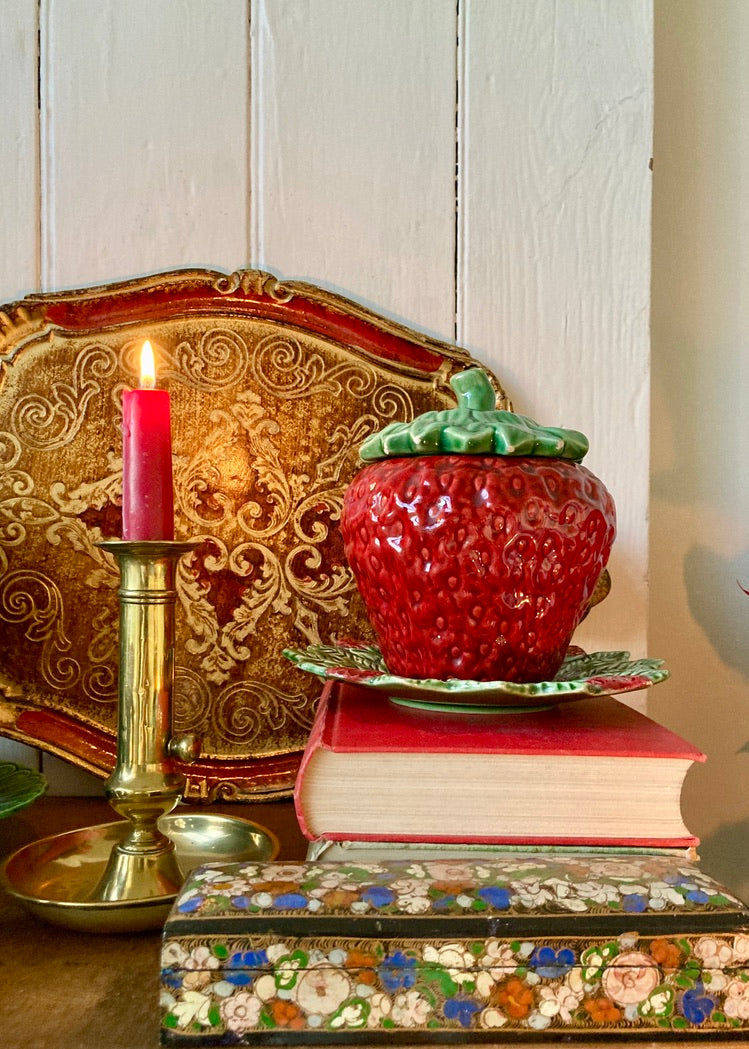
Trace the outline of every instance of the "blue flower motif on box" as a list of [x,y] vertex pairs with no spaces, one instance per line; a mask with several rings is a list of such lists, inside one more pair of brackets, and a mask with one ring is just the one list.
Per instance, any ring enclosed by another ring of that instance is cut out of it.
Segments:
[[455,895],[447,895],[435,899],[432,904],[433,909],[437,911],[447,910],[455,903],[456,899]]
[[572,968],[575,962],[574,952],[567,947],[556,951],[550,946],[543,946],[536,949],[530,957],[530,966],[543,978],[555,979],[562,976]]
[[304,909],[307,905],[307,898],[299,893],[289,892],[278,895],[273,902],[273,906],[278,909]]
[[691,902],[702,904],[709,902],[710,896],[701,889],[695,889],[688,892],[686,898]]
[[385,989],[391,992],[395,992],[405,989],[410,989],[416,981],[416,959],[405,955],[402,951],[397,951],[391,955],[387,956],[378,968],[380,979]]
[[481,1010],[482,1006],[477,1002],[471,999],[454,997],[447,1000],[444,1005],[444,1014],[447,1019],[457,1019],[463,1027],[470,1027],[473,1014]]
[[256,969],[269,965],[269,959],[266,950],[260,950],[258,951],[244,951],[234,952],[227,961],[227,968],[241,968]]
[[173,968],[162,970],[161,977],[165,986],[173,989],[177,989],[181,987],[183,981],[184,973]]
[[698,981],[695,987],[686,991],[681,998],[681,1010],[686,1019],[691,1023],[699,1025],[703,1023],[709,1018],[716,1006],[716,1001],[712,996],[706,993],[702,981]]
[[385,886],[374,885],[369,887],[361,894],[363,899],[375,908],[380,908],[392,903],[395,898],[395,893],[389,888]]
[[511,894],[509,890],[495,885],[491,885],[479,889],[477,896],[496,909],[509,909],[511,902]]
[[647,898],[641,894],[635,893],[628,893],[623,896],[622,905],[624,911],[630,913],[641,913],[647,910],[648,904]]
[[241,987],[246,986],[252,983],[253,976],[245,971],[233,970],[226,973],[224,977],[226,981],[234,986]]
[[198,910],[202,905],[204,901],[202,897],[198,896],[194,896],[179,903],[178,910],[183,913],[189,913]]

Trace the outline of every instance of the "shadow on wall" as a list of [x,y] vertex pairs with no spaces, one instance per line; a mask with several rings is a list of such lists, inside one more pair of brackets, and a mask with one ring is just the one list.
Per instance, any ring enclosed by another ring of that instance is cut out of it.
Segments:
[[702,838],[702,867],[743,897],[749,897],[749,621],[749,600],[738,584],[749,585],[749,458],[745,433],[749,416],[749,313],[745,291],[749,267],[749,212],[744,205],[749,153],[744,117],[749,99],[745,54],[749,37],[749,4],[744,0],[692,0],[679,4],[655,0],[655,124],[653,201],[650,600],[649,651],[667,660],[673,681],[648,699],[648,712],[704,749],[708,759],[684,786],[685,820]]
[[721,826],[718,830],[703,838],[699,847],[700,866],[714,878],[723,883],[744,901],[749,902],[749,819]]
[[[684,580],[689,610],[694,620],[701,628],[723,663],[740,672],[749,683],[749,596],[742,591],[741,586],[749,587],[749,550],[737,555],[725,556],[704,545],[693,545],[684,556]],[[747,714],[746,734],[749,738],[749,708]]]

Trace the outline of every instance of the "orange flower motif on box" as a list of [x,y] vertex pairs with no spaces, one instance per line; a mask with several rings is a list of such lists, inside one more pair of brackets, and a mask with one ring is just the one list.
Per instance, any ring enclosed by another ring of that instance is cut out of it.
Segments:
[[323,896],[323,900],[326,906],[331,909],[340,909],[347,908],[358,899],[358,893],[353,891],[338,888],[332,889]]
[[288,1028],[294,1030],[302,1030],[306,1025],[306,1020],[298,1006],[294,1002],[279,1000],[277,999],[270,1004],[270,1010],[274,1021],[279,1027]]
[[352,973],[355,977],[357,984],[374,985],[377,980],[377,975],[375,969],[379,961],[374,954],[351,948],[348,953],[347,964]]
[[476,883],[469,881],[446,881],[442,880],[433,882],[433,887],[445,896],[457,897],[470,892],[475,887]]
[[655,961],[665,970],[675,970],[679,969],[684,959],[684,953],[680,947],[674,942],[663,938],[659,938],[652,941],[650,949],[650,952]]
[[491,1003],[500,1006],[507,1015],[514,1019],[523,1019],[528,1015],[533,1005],[534,997],[532,989],[520,979],[515,976],[497,985],[490,998]]
[[584,1001],[584,1007],[590,1016],[592,1021],[599,1024],[615,1023],[621,1019],[622,1013],[613,1002],[606,998],[595,998]]
[[254,892],[262,892],[271,893],[275,895],[298,892],[300,891],[298,882],[277,880],[257,881],[254,885]]

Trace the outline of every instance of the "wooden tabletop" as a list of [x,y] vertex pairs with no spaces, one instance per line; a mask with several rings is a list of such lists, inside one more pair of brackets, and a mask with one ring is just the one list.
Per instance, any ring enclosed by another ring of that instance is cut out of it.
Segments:
[[[5,1049],[157,1049],[159,1042],[158,981],[160,932],[113,936],[78,933],[43,923],[26,912],[15,900],[0,890],[0,1044]],[[112,821],[117,818],[105,799],[45,797],[21,812],[0,822],[0,854],[7,855],[28,843],[51,834]],[[280,858],[304,858],[306,847],[290,801],[252,805],[214,805],[209,811],[241,816],[272,829],[280,840]],[[201,811],[187,805],[179,811]]]
[[[0,1045],[5,1049],[158,1049],[160,1016],[158,1004],[160,932],[113,936],[79,933],[45,924],[27,913],[16,901],[0,890]],[[0,856],[44,836],[113,820],[112,810],[104,799],[44,797],[27,809],[0,822]],[[307,845],[298,827],[290,801],[249,805],[214,805],[210,810],[243,817],[271,829],[279,838],[281,859],[302,859]],[[698,1043],[702,1048],[727,1044],[697,1036],[668,1044],[672,1047]],[[585,1049],[601,1049],[612,1041],[584,1040]],[[626,1041],[630,1049],[664,1043]],[[495,1042],[495,1049],[518,1045],[519,1041]],[[521,1045],[526,1049],[533,1045],[524,1038]],[[574,1043],[568,1034],[564,1040],[568,1046]],[[182,811],[201,811],[187,805]]]

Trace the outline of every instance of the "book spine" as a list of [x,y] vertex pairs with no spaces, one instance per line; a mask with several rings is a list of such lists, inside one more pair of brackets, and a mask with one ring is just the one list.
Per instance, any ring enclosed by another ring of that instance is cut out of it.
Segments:
[[296,814],[298,823],[303,835],[310,840],[314,840],[315,834],[310,830],[302,802],[302,796],[308,767],[318,749],[330,749],[330,744],[327,736],[326,727],[333,682],[328,682],[325,686],[319,700],[317,710],[308,741],[305,747],[299,769],[296,777],[293,795]]

